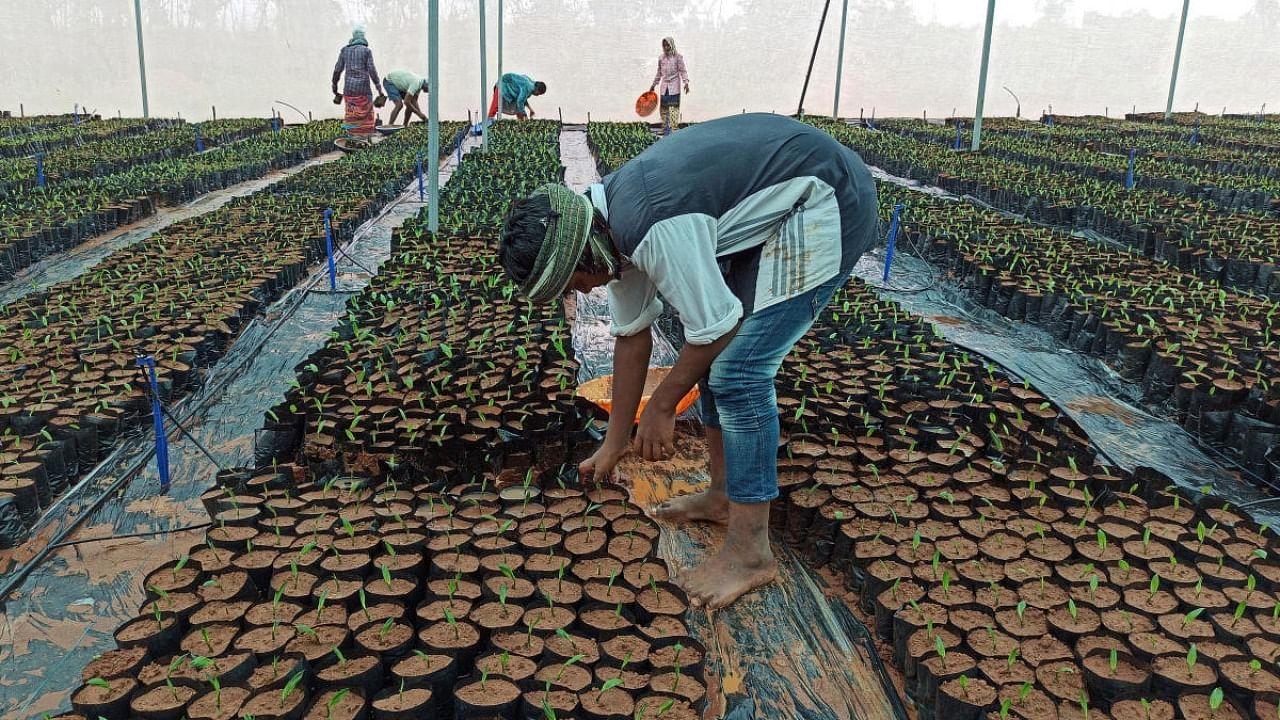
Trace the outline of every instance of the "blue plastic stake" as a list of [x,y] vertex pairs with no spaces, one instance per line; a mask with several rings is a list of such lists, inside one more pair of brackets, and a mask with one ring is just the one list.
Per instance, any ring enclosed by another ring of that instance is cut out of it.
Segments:
[[954,140],[953,149],[957,151],[961,149],[962,138],[963,122],[961,121],[957,121],[955,138]]
[[1048,115],[1046,119],[1047,120],[1046,124],[1049,128],[1054,126],[1053,116],[1052,115]]
[[1135,174],[1136,157],[1137,149],[1131,149],[1129,153],[1128,164],[1125,182],[1125,190],[1132,190],[1135,183],[1134,173]]
[[150,387],[152,402],[153,424],[155,433],[157,470],[160,478],[160,492],[165,493],[169,490],[170,484],[169,463],[167,439],[163,421],[163,413],[161,405],[154,357],[150,356],[136,358],[136,366],[146,370]]
[[883,274],[883,281],[888,282],[896,244],[896,237],[898,233],[901,213],[904,207],[900,202],[894,206],[889,233],[885,264]]
[[1190,144],[1194,145],[1198,144],[1200,131],[1200,121],[1198,117],[1190,139]]
[[80,117],[78,109],[78,104],[73,106],[73,121],[75,125],[80,125]]
[[36,164],[37,182],[38,187],[43,188],[46,186],[46,180],[44,168],[44,153],[40,152],[35,155]]
[[326,246],[328,268],[330,289],[336,291],[336,268],[334,256],[334,250],[331,225],[332,209],[326,209],[323,216],[324,222]]
[[423,151],[418,151],[416,158],[416,166],[420,201],[425,200],[425,193],[423,167]]
[[204,145],[200,130],[199,124],[195,124],[194,127],[196,152],[204,152]]

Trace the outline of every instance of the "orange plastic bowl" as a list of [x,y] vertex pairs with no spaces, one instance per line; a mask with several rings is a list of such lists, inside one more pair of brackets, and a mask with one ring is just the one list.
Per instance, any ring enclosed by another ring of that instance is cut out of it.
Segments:
[[636,113],[641,117],[646,117],[650,115],[657,109],[659,102],[658,95],[652,91],[643,93],[636,101],[635,106]]
[[[578,388],[577,394],[596,405],[608,413],[612,412],[613,375],[607,375],[589,381]],[[653,393],[671,371],[671,367],[658,367],[649,369],[635,419],[637,423]],[[677,404],[676,412],[677,416],[689,409],[699,396],[699,388],[695,384]]]

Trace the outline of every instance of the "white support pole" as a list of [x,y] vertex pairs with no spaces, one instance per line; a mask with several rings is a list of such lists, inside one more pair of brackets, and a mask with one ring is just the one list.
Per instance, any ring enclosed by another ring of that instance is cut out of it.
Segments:
[[142,100],[143,118],[149,118],[149,108],[143,39],[140,0],[134,0],[135,17],[136,25],[136,33]]
[[439,223],[439,103],[438,64],[439,66],[438,42],[439,0],[428,0],[428,46],[429,76],[428,107],[429,123],[428,154],[427,160],[431,169],[428,174],[429,182],[429,199],[428,228],[431,233],[437,232]]
[[1190,0],[1183,0],[1183,7],[1178,35],[1165,115],[1165,120],[1169,121],[1172,117],[1174,99],[1181,55],[1189,8]]
[[988,0],[986,20],[977,97],[971,149],[976,152],[980,149],[985,96],[989,62],[991,40],[994,20],[995,0]]
[[[482,113],[487,106],[486,102],[489,88],[487,70],[487,46],[486,29],[487,21],[485,0],[479,0],[479,29],[480,63],[481,105]],[[482,142],[483,148],[487,151],[489,140],[485,121],[483,118],[481,122]]]
[[832,120],[839,120],[839,106],[842,78],[843,63],[847,24],[847,20],[848,0],[843,0],[838,50],[838,54],[833,105]]
[[[497,58],[496,78],[499,84],[503,73],[504,31],[504,0],[498,0],[497,37]],[[499,103],[498,113],[494,119],[501,118],[501,103]]]

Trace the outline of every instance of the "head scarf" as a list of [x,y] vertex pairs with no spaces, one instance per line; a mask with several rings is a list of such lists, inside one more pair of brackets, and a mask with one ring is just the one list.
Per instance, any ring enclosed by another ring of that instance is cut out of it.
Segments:
[[669,54],[673,56],[679,54],[673,37],[667,37],[662,40],[669,48]]
[[574,192],[561,184],[549,183],[537,189],[532,196],[547,195],[552,211],[544,221],[547,229],[533,267],[521,287],[521,293],[535,303],[547,302],[564,293],[584,252],[590,252],[593,260],[608,269],[609,274],[616,274],[617,262],[608,237],[603,233],[593,231],[594,207],[588,197]]
[[349,45],[358,45],[367,46],[368,44],[365,35],[365,29],[363,25],[357,25],[353,30]]

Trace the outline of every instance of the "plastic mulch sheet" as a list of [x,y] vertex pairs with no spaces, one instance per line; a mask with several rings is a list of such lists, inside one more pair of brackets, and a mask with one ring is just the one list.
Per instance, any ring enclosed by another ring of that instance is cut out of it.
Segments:
[[[1099,450],[1116,466],[1140,474],[1153,471],[1195,495],[1205,488],[1250,512],[1260,522],[1280,522],[1280,498],[1265,492],[1178,425],[1141,408],[1141,389],[1119,377],[1099,359],[1070,350],[1041,328],[1025,323],[1013,322],[969,300],[966,292],[949,281],[927,262],[910,255],[899,245],[888,284],[882,283],[885,255],[882,247],[864,257],[854,272],[885,297],[896,301],[907,310],[932,321],[949,341],[996,362],[1016,377],[1027,380],[1079,424]],[[954,197],[941,191],[873,169],[876,178],[941,197]],[[1111,242],[1105,238],[1089,236],[1091,241]]]
[[[288,381],[295,377],[295,366],[325,342],[351,294],[364,286],[371,271],[390,255],[391,230],[420,209],[416,181],[378,215],[359,228],[338,259],[338,292],[329,292],[327,270],[323,265],[300,286],[289,292],[248,325],[198,390],[170,411],[200,444],[176,433],[169,419],[171,488],[161,496],[153,455],[154,442],[149,430],[126,442],[42,520],[31,540],[0,558],[0,586],[6,587],[23,572],[30,570],[9,594],[0,629],[0,717],[34,717],[68,708],[70,693],[80,684],[80,671],[93,656],[115,646],[112,632],[135,615],[144,600],[143,577],[160,562],[178,557],[201,540],[208,517],[198,497],[211,486],[220,467],[252,466],[262,414],[280,399]],[[53,549],[30,565],[44,547],[78,522],[68,541],[92,541]],[[442,181],[451,173],[456,156],[442,166]],[[195,526],[198,530],[167,532],[172,529]],[[163,531],[143,537],[116,536]]]
[[[775,718],[886,720],[907,717],[866,630],[840,600],[826,597],[841,593],[813,575],[791,551],[777,547],[780,570],[778,581],[717,612],[691,611],[689,621],[691,631],[708,649],[709,716],[741,720]],[[683,438],[678,458],[663,463],[645,463],[629,457],[616,470],[618,479],[629,486],[634,500],[645,508],[674,495],[690,492],[708,482],[705,445],[697,438]],[[575,295],[573,341],[582,381],[612,373],[612,340],[605,294],[600,288],[589,295]],[[694,565],[719,543],[715,531],[704,527],[678,528],[663,525],[659,551],[673,571]],[[567,182],[577,190],[598,179],[593,158],[586,146],[585,133],[568,127],[562,135],[561,147]],[[657,326],[651,366],[672,365],[677,351]]]

